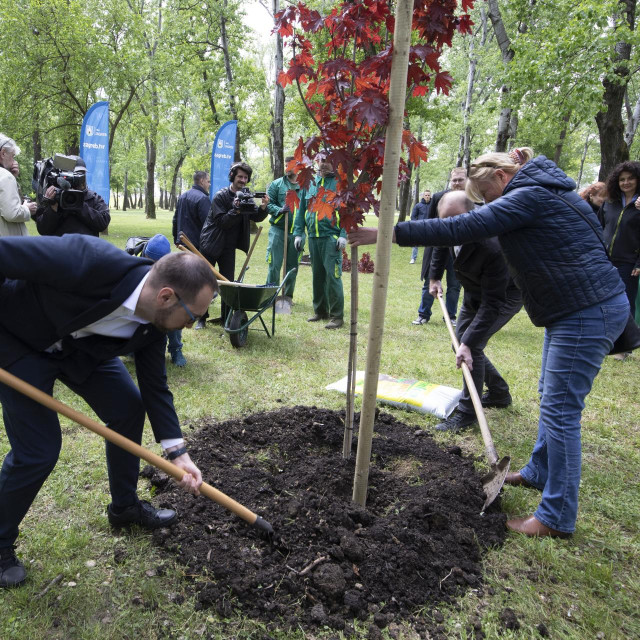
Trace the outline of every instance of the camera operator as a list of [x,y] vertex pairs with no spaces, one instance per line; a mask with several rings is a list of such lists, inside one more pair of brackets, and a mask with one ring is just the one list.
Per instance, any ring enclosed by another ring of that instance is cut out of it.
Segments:
[[14,140],[5,135],[0,133],[0,237],[4,236],[17,235],[23,236],[28,234],[25,222],[29,220],[36,209],[36,204],[32,202],[22,201],[16,180],[16,176],[19,172],[15,158],[20,151]]
[[[219,190],[214,197],[200,237],[200,250],[211,263],[217,266],[221,274],[230,280],[234,280],[236,248],[247,253],[250,245],[250,221],[261,222],[267,217],[269,197],[264,193],[260,206],[256,206],[251,195],[245,188],[251,178],[253,169],[245,162],[239,162],[232,165],[228,177],[230,183],[229,187]],[[222,321],[224,322],[227,310],[222,303]]]
[[109,208],[101,196],[86,187],[86,165],[80,156],[68,156],[76,161],[74,173],[84,174],[84,183],[81,189],[83,193],[83,203],[79,210],[60,207],[58,196],[61,190],[54,186],[48,186],[34,216],[38,231],[40,235],[59,236],[70,233],[90,235],[98,237],[100,232],[105,230],[110,222]]

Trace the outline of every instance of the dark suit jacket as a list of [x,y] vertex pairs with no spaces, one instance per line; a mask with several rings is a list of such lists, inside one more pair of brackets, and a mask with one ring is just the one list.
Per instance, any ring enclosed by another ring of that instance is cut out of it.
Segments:
[[[430,219],[438,217],[437,208],[439,201],[448,190],[443,190],[432,195],[432,197],[428,205],[427,214],[418,219]],[[432,247],[425,247],[423,254],[423,260],[421,270],[421,280],[425,280],[429,278],[429,274],[432,257],[433,249]]]
[[430,279],[441,280],[444,272],[448,256],[454,256],[453,264],[456,275],[464,289],[463,304],[477,311],[475,317],[465,332],[460,341],[472,347],[482,342],[487,332],[493,325],[506,301],[522,299],[520,293],[510,276],[497,238],[489,238],[484,240],[462,245],[459,254],[455,256],[454,248],[440,247],[434,248],[432,263],[429,275]]
[[166,378],[165,359],[166,335],[150,324],[141,325],[129,340],[98,335],[72,340],[70,334],[106,316],[122,304],[134,290],[151,267],[152,261],[129,255],[104,240],[85,235],[69,234],[60,237],[0,237],[0,366],[5,367],[29,353],[41,352],[62,339],[63,351],[45,355],[60,361],[61,371],[74,383],[81,384],[100,363],[120,355],[134,353],[138,386],[157,441],[181,436],[181,432]]

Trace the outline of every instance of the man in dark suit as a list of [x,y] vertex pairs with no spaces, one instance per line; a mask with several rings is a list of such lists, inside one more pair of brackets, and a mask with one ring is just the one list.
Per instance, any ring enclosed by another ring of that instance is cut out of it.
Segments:
[[[425,189],[420,200],[413,208],[409,219],[415,221],[415,220],[426,219],[429,211],[429,204],[431,200],[431,192],[429,189]],[[410,262],[410,264],[415,264],[418,254],[418,247],[413,247]]]
[[[429,273],[432,256],[432,247],[425,247],[423,255],[421,278],[424,282],[422,290],[421,301],[418,311],[418,317],[411,322],[415,325],[427,324],[431,316],[431,310],[434,300],[429,291]],[[447,310],[454,326],[456,325],[457,309],[461,285],[456,278],[451,259],[446,264],[447,281],[446,302]],[[451,191],[464,191],[467,178],[465,169],[461,167],[455,167],[451,170],[449,182]],[[437,210],[439,201],[448,190],[444,190],[433,195],[428,205],[428,211],[421,219],[437,218]]]
[[[455,355],[458,368],[464,360],[470,370],[478,393],[482,397],[482,406],[501,408],[509,406],[512,401],[508,385],[484,353],[488,340],[522,308],[521,294],[510,277],[497,237],[465,244],[458,247],[434,247],[430,273],[430,292],[434,296],[442,293],[441,279],[447,260],[452,258],[456,274],[464,289],[463,301],[458,318],[456,331],[460,346]],[[438,430],[460,431],[476,423],[475,411],[466,383],[463,379],[463,393],[455,413],[434,428]],[[461,214],[471,210],[474,206],[463,191],[452,191],[443,196],[438,205],[438,216],[444,218]],[[487,386],[488,392],[482,396],[483,385]]]
[[[83,398],[109,428],[140,444],[146,414],[149,418],[156,440],[161,443],[167,457],[187,473],[179,485],[197,495],[202,475],[187,453],[167,382],[164,355],[167,331],[193,325],[206,309],[217,291],[217,283],[204,260],[189,254],[170,254],[154,262],[127,254],[104,240],[85,235],[69,234],[62,237],[0,238],[0,367],[50,395],[57,379]],[[6,432],[11,446],[0,471],[0,587],[20,585],[27,575],[14,550],[19,525],[55,464],[61,447],[61,432],[57,414],[7,386],[0,384],[0,395]],[[106,452],[111,499],[107,514],[111,524],[117,527],[135,523],[151,529],[170,524],[176,517],[174,510],[156,509],[136,496],[139,459],[107,441]],[[137,387],[118,356],[134,353]]]

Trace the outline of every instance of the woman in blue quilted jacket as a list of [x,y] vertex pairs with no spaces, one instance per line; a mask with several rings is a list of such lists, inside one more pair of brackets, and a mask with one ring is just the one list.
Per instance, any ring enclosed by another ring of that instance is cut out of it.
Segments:
[[[622,281],[606,255],[597,218],[589,205],[575,193],[575,182],[544,156],[534,157],[531,149],[516,149],[511,154],[491,153],[479,157],[470,166],[467,193],[474,202],[485,201],[484,205],[460,216],[399,223],[394,229],[394,239],[400,246],[454,246],[497,235],[514,280],[522,293],[525,308],[535,326],[545,326],[541,373],[539,382],[540,408],[538,435],[530,460],[519,472],[507,474],[506,484],[532,486],[542,492],[541,502],[533,515],[506,521],[509,529],[530,536],[566,537],[575,530],[581,469],[581,415],[587,395],[605,357],[624,328],[629,314],[629,306]],[[370,244],[376,241],[377,229],[360,229],[348,235],[351,245]]]

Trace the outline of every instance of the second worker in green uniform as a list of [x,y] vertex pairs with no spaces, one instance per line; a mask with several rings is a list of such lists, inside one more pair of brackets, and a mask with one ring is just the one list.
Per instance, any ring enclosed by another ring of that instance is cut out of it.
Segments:
[[305,239],[305,226],[309,239],[309,247],[312,270],[314,315],[307,320],[311,322],[330,319],[324,328],[335,329],[343,326],[344,298],[342,280],[342,253],[346,243],[346,233],[339,225],[339,215],[335,209],[329,217],[319,216],[317,212],[308,210],[308,206],[321,187],[328,191],[336,192],[336,180],[331,163],[324,160],[319,163],[316,181],[300,193],[300,207],[296,214],[294,227],[295,245],[298,252],[303,250]]
[[[289,190],[299,191],[299,186],[296,182],[296,171],[287,171],[284,177],[274,180],[269,186],[267,192],[269,199],[267,207],[270,225],[266,258],[268,265],[267,284],[279,284],[283,278],[282,267],[284,255],[285,219],[288,225],[287,233],[286,272],[295,269],[294,273],[288,278],[284,288],[284,295],[291,302],[293,296],[297,274],[297,269],[301,255],[295,247],[295,238],[293,231],[296,209],[292,212],[286,204],[286,195]],[[285,158],[285,165],[292,160],[292,156]]]

